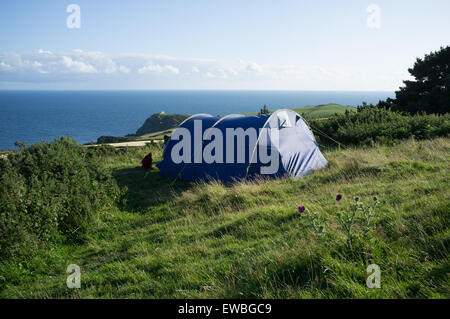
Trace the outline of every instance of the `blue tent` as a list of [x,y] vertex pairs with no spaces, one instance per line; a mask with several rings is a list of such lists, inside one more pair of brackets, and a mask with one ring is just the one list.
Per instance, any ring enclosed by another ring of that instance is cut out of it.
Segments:
[[180,124],[178,128],[174,131],[163,152],[163,160],[157,164],[161,175],[192,181],[215,179],[222,181],[230,181],[257,176],[267,176],[272,177],[288,175],[298,178],[326,166],[327,162],[319,150],[318,145],[308,125],[302,117],[292,110],[282,109],[270,114],[247,116],[234,114],[223,117],[216,117],[206,114],[197,114],[190,117]]

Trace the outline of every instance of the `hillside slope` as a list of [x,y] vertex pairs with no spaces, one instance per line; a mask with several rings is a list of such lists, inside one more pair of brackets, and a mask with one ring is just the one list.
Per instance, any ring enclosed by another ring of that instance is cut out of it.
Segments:
[[[213,182],[196,184],[162,178],[156,170],[149,172],[139,169],[139,160],[151,149],[155,160],[161,160],[161,149],[156,146],[134,150],[103,158],[104,166],[114,169],[119,185],[128,187],[126,202],[114,210],[105,212],[85,244],[76,246],[53,247],[17,269],[14,261],[0,265],[0,297],[150,298],[373,298],[449,298],[448,264],[450,193],[448,184],[450,163],[450,138],[438,138],[420,142],[409,140],[390,147],[353,148],[323,152],[329,163],[328,167],[299,180],[289,179],[247,182],[228,185]],[[81,266],[82,289],[66,289],[66,267],[74,263]],[[366,284],[368,264],[378,264],[381,269],[381,289],[369,289]],[[355,206],[360,207],[349,234],[342,223],[347,224]],[[298,205],[305,206],[305,212],[298,214]],[[336,194],[342,194],[343,200],[336,201]]]
[[[346,106],[338,104],[330,103],[332,104],[324,104],[312,106],[308,106],[288,108],[300,114],[305,117],[317,119],[318,118],[327,118],[335,114],[341,114],[346,112],[347,110],[351,112],[356,112],[357,108],[350,106]],[[255,115],[259,112],[251,112],[249,113],[241,113],[247,115]],[[269,108],[269,111],[272,112],[279,108]]]
[[352,112],[356,112],[357,108],[350,106],[345,106],[337,104],[322,104],[324,105],[311,106],[307,106],[295,108],[291,109],[305,117],[317,119],[318,118],[326,118],[331,116],[335,114],[341,114],[347,111]]
[[141,135],[162,131],[176,127],[184,120],[189,117],[189,115],[183,114],[173,114],[159,113],[155,113],[147,119],[141,127],[136,131],[136,135],[140,136]]

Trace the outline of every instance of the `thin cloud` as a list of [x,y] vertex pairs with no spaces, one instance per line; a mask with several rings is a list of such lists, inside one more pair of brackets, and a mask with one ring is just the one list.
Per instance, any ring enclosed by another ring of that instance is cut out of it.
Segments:
[[377,70],[361,70],[357,68],[304,65],[286,65],[262,64],[251,61],[237,60],[221,60],[177,57],[154,54],[125,54],[113,55],[97,51],[74,50],[70,52],[57,53],[42,49],[29,53],[6,53],[0,54],[0,82],[4,83],[25,82],[42,83],[81,83],[88,85],[95,82],[95,87],[108,88],[135,87],[144,88],[212,88],[219,89],[223,88],[256,89],[260,88],[269,89],[297,89],[301,90],[316,89],[331,89],[335,90],[356,89],[370,89],[374,87],[398,87],[405,78],[404,72],[391,71],[387,73]]
[[[77,61],[72,59],[71,57],[63,56],[62,57],[62,63],[66,68],[68,70],[75,73],[97,73],[97,70],[93,65],[85,63],[81,61]],[[36,61],[32,62],[38,65],[38,67],[43,67],[42,63],[40,63]]]
[[148,65],[141,68],[139,68],[137,72],[140,74],[153,73],[163,73],[167,72],[176,75],[180,74],[180,70],[176,67],[172,65],[164,65],[162,66],[158,64],[155,65],[151,64],[153,65]]

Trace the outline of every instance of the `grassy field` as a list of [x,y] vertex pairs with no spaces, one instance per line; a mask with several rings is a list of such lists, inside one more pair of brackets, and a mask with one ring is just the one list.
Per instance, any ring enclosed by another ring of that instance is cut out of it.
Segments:
[[347,111],[352,112],[356,112],[357,108],[350,106],[345,106],[337,104],[325,104],[323,105],[311,106],[307,106],[295,108],[292,108],[292,110],[304,116],[304,117],[316,119],[319,118],[326,118],[331,116],[335,114],[341,114]]
[[166,135],[171,136],[172,132],[175,129],[171,128],[173,129],[169,129],[162,131],[151,133],[146,134],[139,136],[137,136],[135,140],[137,141],[142,140],[164,140],[164,135]]
[[[344,111],[356,112],[357,108],[350,106],[339,105],[341,104],[329,103],[331,104],[324,104],[312,106],[304,106],[302,107],[288,108],[300,114],[305,117],[317,119],[315,118],[327,118],[335,114],[341,114],[346,112]],[[259,112],[251,112],[249,113],[241,113],[247,115],[255,115]],[[269,108],[269,112],[275,111],[276,109]]]
[[[114,170],[114,175],[120,185],[127,188],[125,199],[118,207],[104,211],[84,244],[50,246],[25,262],[10,261],[0,265],[0,297],[41,298],[88,298],[312,298],[450,298],[448,246],[450,237],[449,222],[450,201],[449,178],[450,141],[447,137],[419,142],[410,140],[393,145],[325,151],[324,155],[329,161],[328,167],[301,179],[262,180],[226,185],[214,182],[194,184],[160,177],[157,170],[145,171],[139,167],[139,160],[151,149],[156,160],[161,160],[161,149],[157,145],[134,149],[120,155],[104,157],[103,164]],[[78,264],[81,268],[82,289],[67,289],[66,284],[66,269],[69,264]],[[366,288],[367,265],[374,263],[381,267],[381,289]],[[302,213],[297,212],[299,204],[307,209]],[[350,222],[355,206],[357,218]],[[342,200],[336,201],[336,194],[342,194]]]

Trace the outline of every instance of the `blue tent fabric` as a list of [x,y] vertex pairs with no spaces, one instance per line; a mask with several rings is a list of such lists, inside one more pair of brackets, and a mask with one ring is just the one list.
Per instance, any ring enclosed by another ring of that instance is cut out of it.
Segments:
[[[191,152],[191,163],[174,163],[171,159],[171,151],[176,143],[180,142],[171,138],[165,147],[163,154],[163,160],[159,163],[157,165],[162,176],[173,177],[191,181],[197,180],[198,178],[196,171],[198,164],[193,163],[194,152]],[[188,129],[191,133],[191,145],[194,145],[194,120],[198,120],[202,121],[202,135],[206,129],[213,126],[220,118],[205,114],[198,114],[192,116],[180,124],[179,127]],[[175,133],[172,133],[172,137]]]
[[[227,129],[241,129],[245,131],[251,127],[257,130],[256,140],[252,141],[247,135],[245,142],[245,158],[242,163],[237,160],[238,144],[235,136],[233,153],[227,153],[231,150],[224,147],[223,154],[224,159],[222,163],[218,162],[208,163],[204,162],[194,163],[194,155],[191,151],[191,163],[175,163],[171,158],[171,152],[175,144],[180,141],[170,139],[163,152],[163,160],[157,164],[161,175],[191,181],[195,181],[215,179],[226,182],[259,176],[277,177],[287,175],[299,178],[327,165],[327,161],[321,153],[311,130],[303,118],[294,111],[282,109],[270,114],[247,116],[238,115],[222,117],[215,117],[205,114],[194,115],[186,120],[179,126],[188,129],[191,134],[191,146],[194,142],[194,120],[200,120],[202,125],[202,135],[209,128],[218,128],[222,133],[223,145],[226,145],[226,135]],[[261,148],[269,151],[269,155],[277,157],[279,165],[269,174],[262,174],[262,170],[271,164],[261,162]],[[203,141],[199,149],[203,151],[214,139]],[[233,161],[225,161],[226,156],[231,157],[234,153]]]

